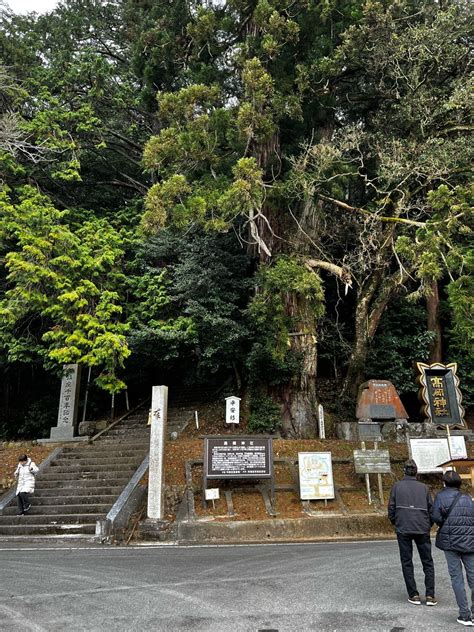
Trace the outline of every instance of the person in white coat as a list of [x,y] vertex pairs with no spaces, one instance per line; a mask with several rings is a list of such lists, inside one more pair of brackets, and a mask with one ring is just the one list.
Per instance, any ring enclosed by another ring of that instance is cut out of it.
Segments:
[[29,494],[33,494],[35,487],[35,476],[39,471],[36,465],[25,453],[19,456],[19,462],[14,474],[15,478],[17,478],[17,488],[16,492],[18,507],[18,515],[23,515],[30,509],[31,505],[29,499]]

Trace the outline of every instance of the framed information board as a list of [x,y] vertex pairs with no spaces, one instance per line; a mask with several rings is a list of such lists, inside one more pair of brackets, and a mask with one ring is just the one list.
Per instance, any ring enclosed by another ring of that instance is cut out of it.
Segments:
[[410,439],[410,445],[412,456],[417,465],[419,473],[426,473],[441,472],[444,470],[439,465],[448,461],[452,458],[466,458],[467,456],[465,441],[463,436],[450,437],[451,455],[448,446],[448,438],[422,439]]
[[203,501],[204,499],[208,479],[271,479],[271,498],[274,503],[274,479],[272,438],[263,436],[208,436],[204,437]]
[[261,478],[270,478],[272,474],[272,437],[238,436],[239,437],[220,436],[204,437],[205,444],[204,451],[205,474],[208,479]]
[[335,495],[333,477],[331,452],[299,452],[298,456],[300,491],[300,499],[305,500],[335,499]]

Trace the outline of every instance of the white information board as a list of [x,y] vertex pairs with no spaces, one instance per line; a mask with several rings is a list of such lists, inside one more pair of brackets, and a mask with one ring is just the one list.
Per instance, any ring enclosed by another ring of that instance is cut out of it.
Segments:
[[426,439],[410,439],[411,454],[417,465],[419,473],[443,472],[443,468],[437,467],[442,463],[449,461],[452,458],[467,458],[465,440],[463,436],[450,437],[451,455],[448,446],[448,438]]
[[298,456],[300,487],[300,499],[305,500],[335,499],[335,495],[333,478],[331,452],[299,452]]
[[219,493],[219,488],[209,488],[205,490],[205,499],[208,500],[218,500],[220,496]]

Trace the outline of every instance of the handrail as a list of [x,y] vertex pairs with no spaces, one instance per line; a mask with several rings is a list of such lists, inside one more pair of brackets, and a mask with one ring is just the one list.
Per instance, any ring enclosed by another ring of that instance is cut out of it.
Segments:
[[135,407],[127,412],[122,416],[113,422],[103,430],[89,438],[88,443],[90,444],[113,428],[119,423],[125,419],[134,412],[142,407],[148,400],[148,398],[141,402]]
[[[16,495],[16,485],[15,485],[0,498],[0,514],[1,516],[4,510],[12,501]],[[37,476],[46,469],[55,458],[63,451],[63,447],[56,447],[51,454],[39,464]]]

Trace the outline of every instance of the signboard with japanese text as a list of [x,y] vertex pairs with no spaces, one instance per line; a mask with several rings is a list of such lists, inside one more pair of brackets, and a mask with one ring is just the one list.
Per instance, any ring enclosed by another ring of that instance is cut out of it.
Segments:
[[448,446],[448,438],[424,439],[410,439],[410,446],[412,457],[415,461],[417,465],[419,473],[428,473],[441,472],[444,470],[439,465],[448,461],[452,458],[467,458],[467,454],[464,437],[460,436],[450,437],[451,455]]
[[437,364],[428,365],[421,363],[416,363],[420,374],[419,380],[421,385],[420,396],[424,404],[424,412],[427,418],[435,425],[453,425],[464,426],[464,410],[461,405],[462,397],[459,387],[459,379],[456,374],[457,366],[455,362],[447,365]]
[[391,382],[387,380],[376,380],[372,379],[360,386],[358,401],[356,412],[356,417],[360,420],[383,419],[407,419],[408,416],[397,392],[395,388]]
[[240,404],[240,398],[233,396],[226,398],[226,424],[239,424]]
[[205,477],[211,479],[221,478],[225,479],[242,478],[271,478],[273,474],[272,438],[259,436],[214,436],[204,438],[204,453]]
[[331,452],[299,452],[298,456],[300,491],[300,498],[303,500],[320,500],[335,499],[335,494],[333,478]]

